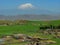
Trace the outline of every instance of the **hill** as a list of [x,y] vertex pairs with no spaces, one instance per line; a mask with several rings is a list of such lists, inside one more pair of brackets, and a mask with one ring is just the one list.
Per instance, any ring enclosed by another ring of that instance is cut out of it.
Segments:
[[56,15],[20,15],[10,16],[0,15],[0,20],[33,20],[37,21],[44,20],[59,20],[60,19],[60,15],[54,16]]

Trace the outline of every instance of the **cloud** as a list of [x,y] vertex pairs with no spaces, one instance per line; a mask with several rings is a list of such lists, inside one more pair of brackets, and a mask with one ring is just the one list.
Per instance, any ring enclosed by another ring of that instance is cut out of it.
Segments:
[[22,9],[28,9],[31,8],[29,9],[35,8],[33,7],[35,6],[30,3],[24,3],[26,4],[22,4],[17,8]]

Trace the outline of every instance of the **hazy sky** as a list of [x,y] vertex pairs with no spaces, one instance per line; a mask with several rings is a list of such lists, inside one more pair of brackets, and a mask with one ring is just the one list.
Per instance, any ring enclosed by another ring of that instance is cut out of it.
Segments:
[[26,14],[59,14],[60,12],[60,0],[0,0],[0,14],[3,15],[13,15]]

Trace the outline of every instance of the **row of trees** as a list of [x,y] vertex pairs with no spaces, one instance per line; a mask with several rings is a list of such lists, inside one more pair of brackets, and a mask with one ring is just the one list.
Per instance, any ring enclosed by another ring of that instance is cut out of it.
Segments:
[[50,25],[46,26],[39,26],[41,27],[39,28],[44,30],[45,28],[45,30],[48,29],[60,29],[60,25],[56,26]]

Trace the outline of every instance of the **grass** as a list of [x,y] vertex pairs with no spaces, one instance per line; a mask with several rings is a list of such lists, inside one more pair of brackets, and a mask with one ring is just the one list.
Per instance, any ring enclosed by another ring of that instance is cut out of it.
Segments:
[[[60,39],[54,39],[52,35],[43,35],[40,33],[38,33],[39,29],[39,26],[43,25],[51,25],[49,24],[56,25],[60,25],[60,20],[55,20],[53,21],[29,21],[27,24],[19,25],[6,26],[0,26],[0,37],[3,35],[10,35],[14,33],[20,33],[25,34],[30,36],[35,37],[47,38],[51,38],[51,39],[56,41],[58,43],[52,45],[60,45]],[[21,43],[19,44],[9,44],[12,45],[24,45],[26,43]],[[41,25],[39,25],[39,24],[40,24]]]
[[0,34],[5,34],[18,33],[23,33],[27,34],[27,32],[30,33],[34,33],[37,29],[38,31],[38,27],[37,26],[25,25],[16,25],[14,26],[0,26]]

